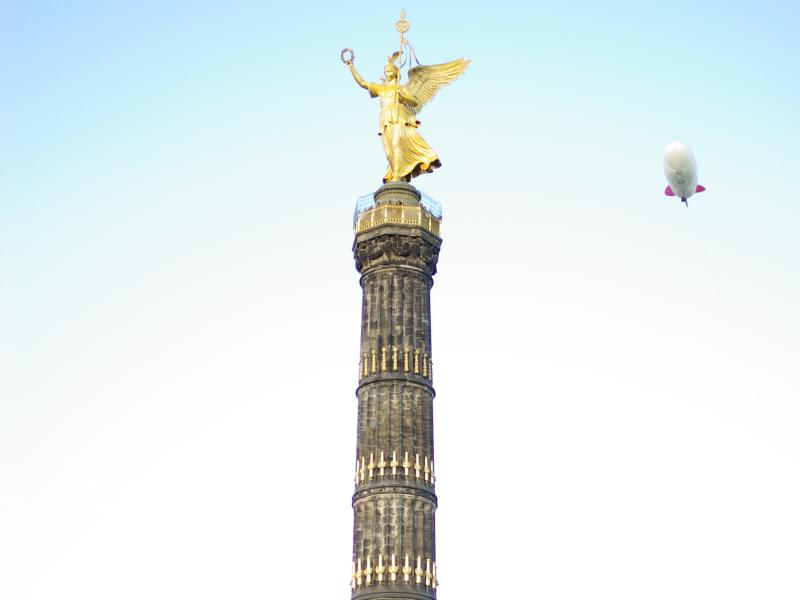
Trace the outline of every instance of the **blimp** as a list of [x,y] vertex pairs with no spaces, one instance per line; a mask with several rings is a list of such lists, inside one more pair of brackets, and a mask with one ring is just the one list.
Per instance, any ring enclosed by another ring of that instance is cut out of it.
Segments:
[[688,207],[688,198],[694,194],[705,191],[705,187],[698,184],[697,166],[695,158],[689,146],[681,142],[673,141],[664,149],[663,161],[666,178],[669,184],[664,191],[664,195],[680,197],[682,202]]

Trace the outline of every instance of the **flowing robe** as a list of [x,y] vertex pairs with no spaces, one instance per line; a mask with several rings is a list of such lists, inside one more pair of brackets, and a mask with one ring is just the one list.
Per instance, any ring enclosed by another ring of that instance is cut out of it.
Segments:
[[379,98],[381,106],[379,124],[379,134],[382,138],[384,149],[389,163],[383,181],[408,181],[422,173],[429,173],[441,165],[437,155],[417,131],[420,123],[402,99],[414,102],[403,86],[397,88],[393,82],[387,83],[368,83],[368,90],[371,96]]

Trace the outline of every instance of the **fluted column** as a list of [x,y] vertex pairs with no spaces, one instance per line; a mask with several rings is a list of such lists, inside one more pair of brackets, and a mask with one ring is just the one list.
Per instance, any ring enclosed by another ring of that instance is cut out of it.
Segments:
[[440,247],[439,220],[420,205],[420,193],[408,183],[388,183],[375,192],[375,206],[357,217],[354,256],[363,291],[358,397],[358,430],[355,475],[352,597],[362,599],[435,599],[437,585],[434,514],[436,509],[434,443],[430,295]]

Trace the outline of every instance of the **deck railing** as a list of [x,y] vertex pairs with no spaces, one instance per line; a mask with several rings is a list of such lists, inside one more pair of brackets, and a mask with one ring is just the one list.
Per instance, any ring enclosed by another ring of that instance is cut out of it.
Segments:
[[440,220],[421,206],[389,205],[384,205],[368,209],[357,214],[354,226],[355,233],[359,233],[384,224],[392,224],[418,226],[437,236],[440,234]]

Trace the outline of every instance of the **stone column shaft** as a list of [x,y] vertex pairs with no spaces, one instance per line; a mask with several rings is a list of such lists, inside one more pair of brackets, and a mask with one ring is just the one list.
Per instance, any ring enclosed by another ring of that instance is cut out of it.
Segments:
[[354,254],[363,292],[358,397],[358,429],[355,477],[352,597],[362,599],[430,599],[436,596],[435,512],[436,508],[434,456],[432,362],[430,296],[441,240],[438,236],[439,222],[420,205],[420,194],[409,184],[389,183],[375,193],[375,206],[357,220]]

